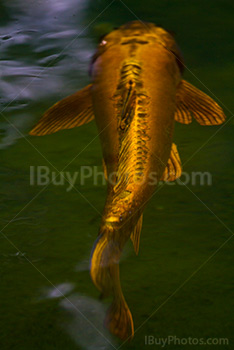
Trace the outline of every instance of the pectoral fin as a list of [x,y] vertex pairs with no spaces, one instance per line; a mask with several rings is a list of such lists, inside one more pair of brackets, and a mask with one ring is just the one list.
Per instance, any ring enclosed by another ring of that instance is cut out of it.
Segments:
[[222,124],[225,120],[225,116],[223,111],[221,107],[210,97],[186,81],[182,80],[178,88],[176,97],[176,101],[177,109],[175,115],[175,120],[181,123],[188,124],[192,122],[192,115],[200,125],[217,125]]
[[133,243],[133,246],[136,254],[138,254],[139,250],[140,236],[142,227],[143,215],[143,213],[138,220],[138,221],[130,237]]
[[45,113],[36,125],[30,132],[30,135],[40,136],[50,134],[64,129],[68,129],[80,126],[87,123],[93,119],[94,119],[91,94],[90,90],[92,85],[88,85],[88,86],[79,91],[72,95],[65,98],[54,105],[48,110]]
[[173,181],[180,177],[182,172],[181,162],[179,154],[177,148],[177,146],[173,143],[172,145],[170,157],[168,161],[167,165],[164,171],[163,175],[161,179],[163,181]]

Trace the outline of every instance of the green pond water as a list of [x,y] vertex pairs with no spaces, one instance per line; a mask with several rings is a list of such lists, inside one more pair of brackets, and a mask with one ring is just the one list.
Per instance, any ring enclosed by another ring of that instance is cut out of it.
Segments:
[[[232,1],[139,0],[109,1],[70,0],[4,1],[0,2],[0,104],[1,108],[0,125],[0,222],[2,231],[0,239],[0,350],[65,349],[161,349],[163,344],[159,337],[168,340],[171,335],[178,339],[165,344],[164,349],[233,349],[234,305],[233,230],[234,120],[232,116],[234,110],[233,87],[234,64],[233,60],[234,6]],[[45,110],[55,102],[87,85],[91,81],[88,75],[89,61],[95,49],[98,38],[113,28],[137,18],[159,24],[174,32],[188,68],[184,78],[220,102],[227,116],[227,123],[223,126],[203,127],[194,122],[189,125],[177,124],[174,137],[183,165],[183,169],[190,177],[186,187],[178,183],[161,186],[145,210],[139,255],[136,257],[130,242],[124,251],[120,266],[122,287],[133,316],[136,332],[132,342],[124,344],[109,334],[103,327],[104,314],[110,300],[101,301],[89,275],[89,258],[93,243],[97,235],[107,188],[100,181],[95,185],[91,176],[81,185],[79,174],[74,189],[68,190],[69,184],[38,186],[30,177],[30,171],[37,171],[38,166],[48,166],[50,181],[53,172],[67,171],[73,174],[88,166],[101,171],[102,156],[95,122],[77,128],[42,137],[27,136],[29,131]],[[191,181],[192,172],[210,172],[211,184]],[[200,338],[211,338],[214,344],[199,345]],[[151,344],[149,336],[155,338],[159,344]],[[188,344],[190,337],[195,344]],[[228,339],[223,344],[220,338]]]

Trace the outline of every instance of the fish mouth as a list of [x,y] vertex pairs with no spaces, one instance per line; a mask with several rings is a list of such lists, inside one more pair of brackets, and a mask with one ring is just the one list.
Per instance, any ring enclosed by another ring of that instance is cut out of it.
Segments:
[[131,21],[125,24],[120,27],[121,28],[124,30],[141,30],[148,31],[152,28],[150,27],[154,27],[155,25],[154,23],[144,22],[140,20],[134,20],[136,21]]
[[138,38],[132,38],[134,39],[129,39],[125,41],[122,42],[121,45],[136,44],[149,44],[149,41],[145,40],[142,40]]

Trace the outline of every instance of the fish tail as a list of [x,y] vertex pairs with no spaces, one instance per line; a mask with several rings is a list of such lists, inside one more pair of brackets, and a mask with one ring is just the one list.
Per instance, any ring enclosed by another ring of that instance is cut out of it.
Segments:
[[115,297],[112,303],[107,312],[105,320],[105,325],[109,330],[111,333],[118,337],[122,340],[130,340],[133,338],[134,334],[134,327],[132,315],[130,310],[126,302],[122,293]]
[[99,235],[94,245],[91,259],[90,272],[92,280],[101,293],[103,297],[113,295],[113,301],[107,313],[105,321],[105,326],[109,329],[111,333],[122,339],[132,338],[134,334],[134,329],[132,315],[124,298],[120,284],[119,269],[119,261],[122,249],[118,241],[113,239],[113,235],[109,233],[114,229],[104,229],[103,233]]

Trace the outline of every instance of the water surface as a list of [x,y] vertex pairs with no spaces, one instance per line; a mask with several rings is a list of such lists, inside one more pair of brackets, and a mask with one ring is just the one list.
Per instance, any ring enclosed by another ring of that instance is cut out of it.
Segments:
[[[115,1],[105,10],[110,1],[59,0],[21,1],[1,1],[0,10],[0,39],[1,61],[0,103],[2,112],[0,122],[1,225],[2,229],[0,256],[1,266],[1,312],[0,335],[1,349],[44,349],[112,349],[122,344],[103,329],[102,322],[108,302],[99,301],[98,294],[89,277],[89,254],[98,231],[106,188],[100,183],[94,186],[90,178],[82,186],[78,181],[75,189],[67,191],[68,184],[42,186],[30,185],[30,167],[48,166],[51,172],[66,170],[72,173],[80,170],[82,166],[96,166],[101,170],[102,156],[95,124],[91,123],[82,127],[39,138],[27,136],[30,129],[48,107],[58,100],[89,84],[88,68],[98,37],[114,27],[137,18],[154,22],[174,31],[188,67],[184,78],[221,102],[229,121],[224,127],[203,127],[194,122],[190,125],[176,125],[175,140],[186,172],[209,172],[212,176],[212,185],[165,185],[155,194],[145,212],[139,256],[136,257],[130,243],[126,247],[121,265],[121,280],[126,298],[133,315],[136,331],[134,341],[122,345],[123,349],[141,349],[145,346],[145,336],[164,338],[175,335],[180,338],[228,338],[230,346],[218,345],[219,349],[233,348],[233,239],[228,240],[233,230],[233,165],[234,129],[232,115],[234,110],[233,93],[233,4],[229,1],[157,1],[153,0],[139,1]],[[168,349],[182,349],[181,345],[173,344]],[[208,345],[204,349],[215,348]],[[201,348],[194,344],[193,349]]]

